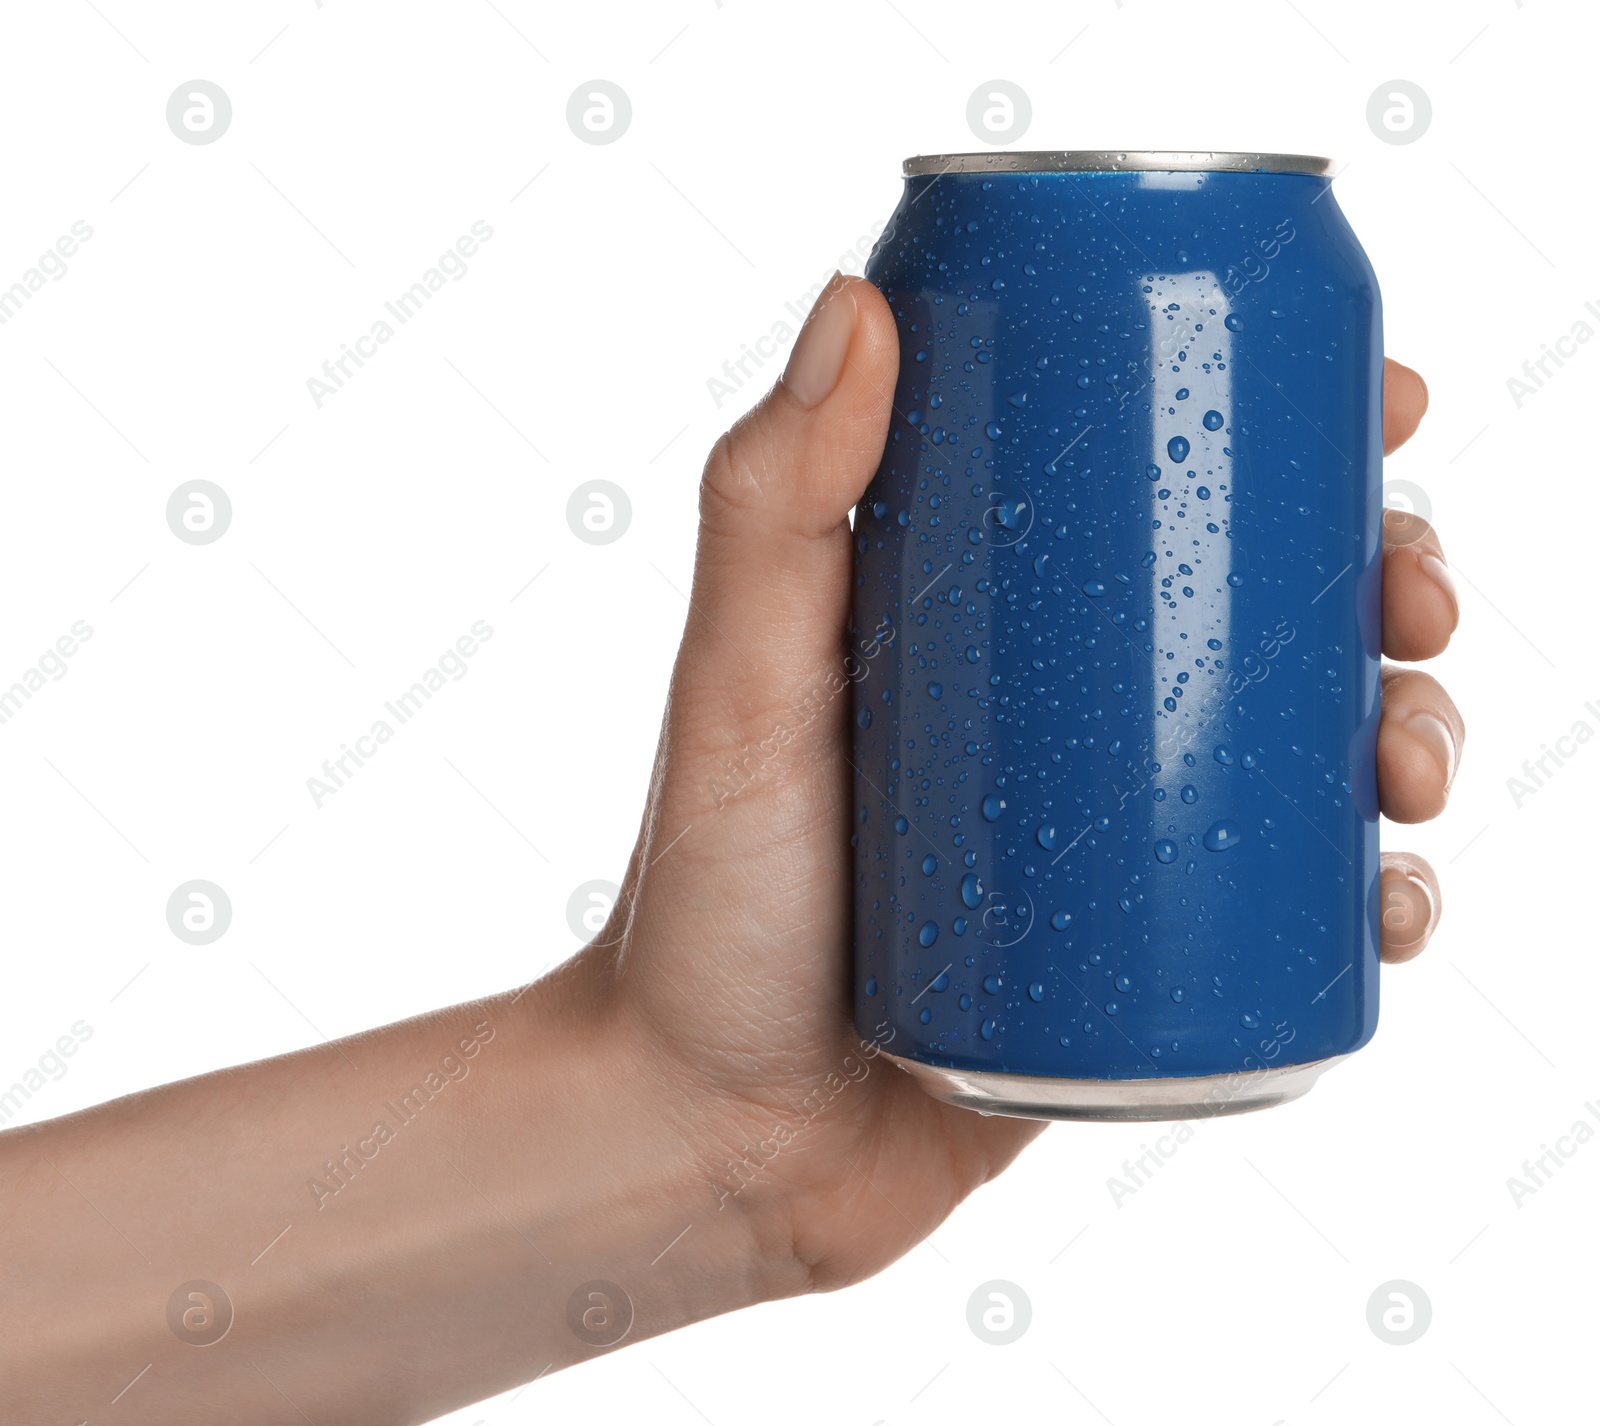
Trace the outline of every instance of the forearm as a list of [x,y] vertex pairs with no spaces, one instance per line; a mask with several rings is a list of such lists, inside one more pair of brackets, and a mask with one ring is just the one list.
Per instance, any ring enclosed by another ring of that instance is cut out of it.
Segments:
[[[626,1342],[792,1289],[781,1265],[770,1266],[745,1201],[723,1207],[676,1112],[672,1087],[653,1083],[649,1055],[610,1012],[581,963],[521,996],[480,1001],[306,1052],[165,1087],[0,1138],[0,1375],[12,1420],[98,1420],[114,1400],[123,1423],[338,1421],[353,1426],[419,1422],[597,1353],[628,1319],[628,1303],[592,1301],[591,1328],[569,1326],[569,1302],[578,1286],[601,1279],[624,1289],[633,1314]],[[227,1303],[183,1296],[168,1315],[176,1289],[196,1280],[222,1288]],[[234,1319],[221,1340],[201,1346],[225,1321],[229,1302]]]

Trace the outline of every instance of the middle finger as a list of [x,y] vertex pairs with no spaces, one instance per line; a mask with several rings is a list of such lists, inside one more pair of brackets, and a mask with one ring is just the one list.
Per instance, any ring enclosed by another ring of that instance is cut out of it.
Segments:
[[1384,545],[1382,579],[1383,653],[1389,657],[1409,662],[1434,657],[1445,648],[1459,621],[1459,602],[1454,582],[1446,564],[1437,532],[1424,518],[1402,510],[1386,509],[1383,514]]

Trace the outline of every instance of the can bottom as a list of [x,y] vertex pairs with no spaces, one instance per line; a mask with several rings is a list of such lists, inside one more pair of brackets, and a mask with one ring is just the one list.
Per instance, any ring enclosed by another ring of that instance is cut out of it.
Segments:
[[1339,1055],[1308,1063],[1205,1076],[1117,1080],[1068,1079],[936,1066],[885,1053],[884,1057],[906,1071],[935,1099],[990,1115],[1049,1120],[1154,1121],[1217,1117],[1271,1107],[1303,1096],[1324,1071],[1349,1056]]

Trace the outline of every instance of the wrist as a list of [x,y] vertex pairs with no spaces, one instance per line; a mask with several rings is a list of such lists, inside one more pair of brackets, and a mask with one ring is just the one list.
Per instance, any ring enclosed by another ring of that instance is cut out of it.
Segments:
[[[745,1187],[725,1165],[731,1111],[663,1049],[619,989],[610,962],[596,948],[585,952],[533,988],[505,1000],[508,1041],[516,1060],[495,1115],[517,1141],[521,1200],[532,1227],[547,1234],[553,1269],[572,1279],[567,1292],[593,1281],[610,1282],[625,1292],[634,1316],[624,1341],[633,1341],[728,1311],[804,1291],[807,1276],[795,1259],[781,1197],[767,1185]],[[596,1344],[573,1331],[574,1361],[592,1354]]]

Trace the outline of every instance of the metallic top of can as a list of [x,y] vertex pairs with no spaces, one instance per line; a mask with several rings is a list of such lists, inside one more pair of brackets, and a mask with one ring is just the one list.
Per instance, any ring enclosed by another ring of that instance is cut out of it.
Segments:
[[1331,176],[1335,167],[1331,159],[1309,155],[1262,153],[1149,151],[991,151],[987,152],[913,156],[903,162],[903,176],[936,176],[948,173],[1140,172],[1147,171],[1239,172],[1293,174],[1322,177]]

